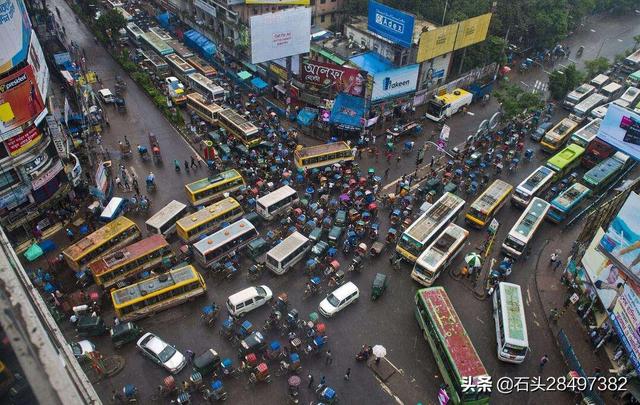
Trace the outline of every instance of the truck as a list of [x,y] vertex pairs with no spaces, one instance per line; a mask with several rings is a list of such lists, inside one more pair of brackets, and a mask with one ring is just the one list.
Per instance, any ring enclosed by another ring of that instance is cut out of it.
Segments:
[[434,96],[427,104],[427,110],[425,117],[435,122],[439,122],[451,116],[470,104],[473,100],[473,94],[465,90],[457,88],[451,93],[446,93],[438,96]]
[[473,94],[473,103],[483,99],[484,97],[492,92],[493,88],[494,80],[484,82],[480,81],[472,83],[467,90]]
[[562,104],[564,108],[568,110],[572,110],[575,106],[592,94],[596,89],[594,85],[584,83],[568,94],[565,98]]
[[169,94],[173,102],[177,105],[183,104],[186,100],[186,94],[185,96],[184,86],[176,77],[170,76],[165,79],[165,83],[166,83]]

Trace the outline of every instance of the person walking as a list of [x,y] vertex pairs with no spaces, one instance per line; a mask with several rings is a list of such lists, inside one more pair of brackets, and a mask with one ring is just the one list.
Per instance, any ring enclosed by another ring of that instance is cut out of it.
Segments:
[[347,381],[351,380],[350,379],[351,368],[347,368],[346,373],[345,371],[344,379]]
[[542,373],[544,366],[548,363],[549,359],[547,354],[544,354],[540,360],[539,365],[539,373]]
[[562,264],[562,259],[558,257],[554,264],[553,271],[555,272]]
[[331,365],[333,361],[332,354],[330,350],[327,350],[326,353],[326,360],[325,364],[327,365]]
[[190,164],[191,168],[196,168],[198,167],[195,159],[194,156],[190,156],[191,160]]
[[387,167],[384,172],[384,179],[388,179],[389,175],[389,171],[390,169],[391,168]]
[[136,178],[134,177],[132,181],[132,184],[135,191],[136,195],[139,195],[140,193],[138,182]]
[[554,266],[556,261],[558,260],[558,254],[555,252],[553,252],[550,256],[549,266],[553,269],[555,270]]
[[313,384],[314,380],[314,378],[312,374],[311,370],[309,370],[307,378],[308,378],[308,388],[311,388]]

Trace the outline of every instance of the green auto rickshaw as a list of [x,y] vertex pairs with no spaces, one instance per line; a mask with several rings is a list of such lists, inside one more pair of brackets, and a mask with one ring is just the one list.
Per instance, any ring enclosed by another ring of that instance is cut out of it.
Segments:
[[315,227],[309,234],[308,238],[313,242],[315,243],[321,240],[323,232],[323,229],[320,227]]
[[262,238],[257,238],[250,242],[247,246],[247,252],[251,259],[255,261],[258,257],[265,253],[269,250],[269,245],[267,241]]
[[387,276],[381,273],[377,273],[372,283],[371,300],[374,301],[380,297],[384,292],[387,286]]
[[89,337],[102,335],[108,331],[108,329],[105,324],[101,317],[97,316],[80,316],[76,323],[76,330],[79,336],[84,337]]
[[336,246],[342,234],[343,230],[343,228],[338,226],[333,226],[329,232],[328,236],[329,244],[333,246]]
[[345,226],[347,221],[347,212],[344,210],[338,210],[335,216],[335,220],[334,224],[337,226]]
[[111,338],[112,343],[116,349],[120,348],[125,344],[137,340],[142,333],[142,329],[140,328],[132,322],[123,322],[113,327],[110,332]]
[[193,363],[193,367],[195,371],[199,372],[202,376],[206,376],[211,375],[215,372],[220,365],[221,361],[220,357],[217,352],[212,349],[205,350],[205,352],[194,358]]

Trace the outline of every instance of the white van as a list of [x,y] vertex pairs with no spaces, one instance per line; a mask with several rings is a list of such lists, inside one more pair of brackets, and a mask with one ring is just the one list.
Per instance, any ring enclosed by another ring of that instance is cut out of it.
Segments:
[[621,106],[625,108],[629,108],[629,107],[634,105],[640,95],[640,90],[637,88],[632,86],[627,88],[627,89],[618,99],[614,101],[614,103]]
[[606,85],[610,82],[610,80],[609,76],[603,74],[599,74],[592,79],[591,80],[589,84],[590,84],[594,86],[598,89],[599,89]]
[[319,305],[318,309],[321,314],[326,317],[331,317],[359,298],[359,288],[352,282],[348,282],[339,287],[326,297]]
[[614,82],[612,82],[600,89],[599,93],[607,97],[607,101],[611,101],[617,98],[621,93],[623,89],[622,85],[619,84]]
[[272,297],[272,292],[270,288],[265,285],[260,285],[262,286],[249,287],[234,294],[228,297],[226,304],[228,312],[231,316],[239,317],[267,303]]

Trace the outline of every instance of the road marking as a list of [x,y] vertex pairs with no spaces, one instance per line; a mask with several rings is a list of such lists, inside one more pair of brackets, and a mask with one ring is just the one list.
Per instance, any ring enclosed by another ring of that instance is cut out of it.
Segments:
[[403,401],[391,391],[391,389],[381,380],[376,376],[376,378],[379,382],[382,389],[384,391],[390,396],[394,398],[397,403],[401,405],[404,405]]
[[527,296],[527,305],[530,305],[531,301],[530,289],[528,286],[526,290]]
[[404,371],[403,370],[398,368],[391,362],[385,357],[383,359],[399,373],[399,374],[404,375]]
[[597,31],[592,28],[589,30],[593,33],[594,33],[596,32]]
[[619,38],[616,40],[619,42],[623,42],[623,40]]
[[540,327],[539,321],[538,323],[535,319],[534,321],[534,324],[538,327]]
[[484,324],[484,320],[483,322],[479,317],[476,317],[476,321],[477,320],[482,324]]

